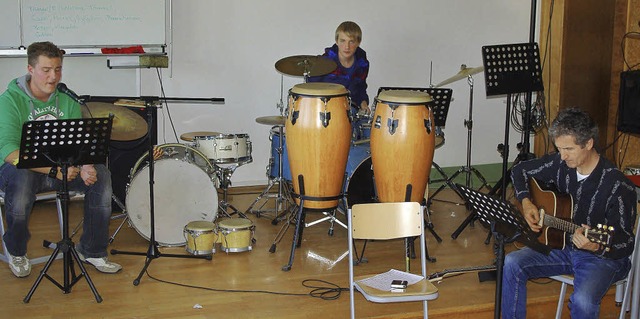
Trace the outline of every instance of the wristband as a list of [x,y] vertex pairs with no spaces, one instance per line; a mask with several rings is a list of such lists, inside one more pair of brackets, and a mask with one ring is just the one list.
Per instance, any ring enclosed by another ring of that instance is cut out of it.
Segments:
[[53,166],[50,170],[48,174],[49,177],[55,179],[57,178],[58,171],[58,167],[57,166]]
[[19,157],[15,157],[17,158],[13,160],[12,163],[14,166],[18,166],[17,165],[19,162]]

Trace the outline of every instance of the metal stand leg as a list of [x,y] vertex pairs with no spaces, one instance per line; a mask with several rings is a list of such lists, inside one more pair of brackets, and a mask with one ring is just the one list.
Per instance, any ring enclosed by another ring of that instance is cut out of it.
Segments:
[[[248,218],[244,213],[240,211],[228,202],[228,188],[231,184],[231,176],[235,170],[239,165],[234,163],[231,167],[226,168],[220,167],[219,174],[220,181],[223,192],[223,198],[219,204],[219,212],[225,216],[230,217],[235,214],[237,214],[243,218]],[[231,208],[231,213],[227,212]]]
[[[112,220],[123,218],[123,220],[109,239],[109,245],[114,241],[116,236],[124,225],[129,219],[128,215],[126,212],[126,207],[118,197],[114,194],[112,194],[112,200],[119,206],[122,211],[123,212],[110,218]],[[72,239],[82,226],[84,218],[75,226],[70,236]]]
[[[23,300],[24,303],[28,303],[42,280],[45,276],[49,280],[66,294],[71,292],[71,288],[84,276],[97,302],[101,303],[103,299],[98,292],[78,255],[74,244],[69,236],[69,228],[68,223],[69,213],[69,195],[66,182],[68,165],[63,163],[62,171],[63,183],[62,190],[58,192],[59,205],[57,207],[58,213],[62,215],[63,233],[63,237],[57,244],[51,256],[40,273],[30,290]],[[49,269],[59,252],[63,253],[63,283],[61,284],[56,281],[50,276],[47,273]],[[76,276],[74,265],[74,261],[80,269],[81,273]]]
[[338,219],[336,217],[336,213],[337,209],[335,209],[330,212],[321,212],[326,216],[324,217],[309,223],[305,223],[305,227],[310,227],[317,224],[325,221],[329,221],[330,223],[330,227],[328,233],[328,235],[333,236],[334,228],[334,224],[336,223],[346,229],[349,228],[345,224]]
[[[261,217],[262,213],[269,211],[262,209],[267,203],[270,198],[275,198],[275,203],[274,216],[272,222],[275,226],[281,219],[286,218],[286,213],[289,209],[289,207],[295,206],[290,197],[291,190],[289,184],[283,177],[283,160],[284,148],[283,141],[284,139],[283,126],[278,124],[279,142],[277,149],[278,163],[278,173],[276,177],[271,177],[271,164],[274,159],[272,157],[267,168],[267,175],[269,179],[268,185],[265,189],[248,208],[244,213],[254,213],[257,217]],[[268,193],[277,182],[278,186],[278,193],[274,195]],[[266,200],[254,210],[254,206],[266,197]]]

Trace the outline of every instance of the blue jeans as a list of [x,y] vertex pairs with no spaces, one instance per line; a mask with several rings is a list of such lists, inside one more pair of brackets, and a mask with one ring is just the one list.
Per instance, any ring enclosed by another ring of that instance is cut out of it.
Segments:
[[[13,165],[5,163],[0,167],[0,187],[5,193],[4,199],[5,203],[7,230],[3,238],[10,254],[16,256],[24,256],[27,252],[27,242],[31,236],[28,227],[29,217],[38,193],[59,190],[62,186],[62,181],[25,169],[18,169]],[[107,247],[109,238],[108,231],[111,213],[111,201],[112,191],[110,171],[103,165],[94,165],[98,174],[97,182],[90,186],[86,186],[80,175],[72,181],[67,184],[69,191],[84,192],[84,210],[83,231],[80,241],[76,247],[77,251],[88,258],[98,258],[107,256]]]
[[574,275],[574,291],[570,297],[569,305],[571,318],[599,318],[600,304],[603,297],[613,283],[626,277],[630,268],[630,261],[628,257],[615,260],[599,257],[591,253],[569,246],[562,250],[554,249],[548,256],[527,248],[512,252],[506,255],[503,276],[503,284],[501,310],[503,319],[512,318],[526,318],[526,301],[527,297],[526,286],[528,279],[546,277],[558,275]]

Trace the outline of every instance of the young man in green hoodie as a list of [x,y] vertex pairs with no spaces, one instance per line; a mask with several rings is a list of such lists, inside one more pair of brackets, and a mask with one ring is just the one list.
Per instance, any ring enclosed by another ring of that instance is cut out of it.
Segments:
[[[3,238],[8,251],[11,256],[9,266],[16,277],[27,277],[32,269],[27,255],[27,242],[30,237],[28,226],[29,218],[37,193],[58,190],[62,184],[62,174],[58,167],[45,167],[29,169],[18,169],[20,141],[23,123],[29,121],[82,118],[80,105],[70,97],[56,90],[62,76],[63,52],[51,42],[37,42],[30,45],[27,50],[28,61],[27,74],[11,81],[7,89],[0,97],[0,157],[4,160],[0,169],[0,188],[4,193],[7,229]],[[68,189],[85,193],[83,227],[84,231],[76,248],[82,260],[92,265],[101,272],[116,273],[122,266],[107,260],[108,230],[111,213],[111,199],[112,193],[110,173],[104,165],[84,165],[80,167],[68,167]]]

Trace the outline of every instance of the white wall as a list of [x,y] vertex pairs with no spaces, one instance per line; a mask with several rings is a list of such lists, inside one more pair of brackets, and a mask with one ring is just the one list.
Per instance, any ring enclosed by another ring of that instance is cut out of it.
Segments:
[[[225,105],[184,104],[170,103],[169,107],[178,136],[189,131],[216,131],[226,133],[248,133],[253,144],[253,162],[237,169],[232,178],[234,185],[262,184],[266,182],[265,170],[270,154],[269,127],[256,123],[254,118],[279,114],[276,106],[282,96],[286,106],[287,90],[304,80],[299,77],[283,76],[275,70],[274,63],[283,57],[305,54],[314,55],[322,53],[324,48],[333,44],[335,27],[344,20],[354,20],[364,29],[361,47],[367,51],[371,65],[368,92],[372,101],[380,86],[429,86],[430,63],[433,62],[433,85],[456,74],[463,63],[470,67],[482,66],[481,46],[486,45],[527,42],[529,38],[530,0],[453,0],[347,1],[327,0],[318,2],[287,0],[258,1],[254,0],[191,0],[187,1],[173,1],[170,37],[170,68],[161,70],[165,94],[170,97],[224,97]],[[64,81],[78,93],[96,95],[161,95],[156,70],[108,70],[103,59],[93,58],[66,58]],[[496,151],[496,145],[504,140],[505,98],[486,98],[483,73],[474,75],[472,164],[501,163],[501,159]],[[453,89],[454,100],[451,105],[445,130],[446,144],[435,151],[435,160],[441,166],[460,166],[466,163],[467,130],[463,124],[468,115],[469,87],[464,78],[447,86]],[[24,59],[0,58],[0,83],[4,83],[26,68]],[[168,125],[166,130],[160,129],[159,142],[176,142]],[[512,130],[510,134],[511,158],[516,156],[515,146],[521,135]],[[164,120],[169,121],[165,111]]]

